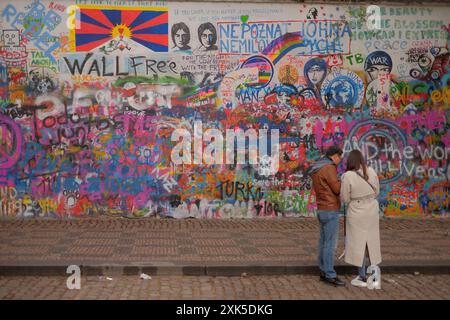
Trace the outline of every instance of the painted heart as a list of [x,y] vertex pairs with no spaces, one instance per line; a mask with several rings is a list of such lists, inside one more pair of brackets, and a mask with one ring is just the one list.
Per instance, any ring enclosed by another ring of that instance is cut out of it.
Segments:
[[241,22],[243,23],[247,23],[247,22],[249,18],[249,16],[247,15],[242,15],[241,18]]
[[118,30],[120,34],[123,34],[124,30],[124,28],[119,28]]

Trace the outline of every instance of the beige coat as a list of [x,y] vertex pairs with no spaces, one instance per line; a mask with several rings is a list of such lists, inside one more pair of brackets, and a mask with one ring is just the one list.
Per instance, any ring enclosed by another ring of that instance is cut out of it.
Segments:
[[[366,181],[355,172],[351,171],[346,172],[342,177],[341,192],[341,200],[347,205],[345,260],[348,263],[357,266],[362,265],[366,244],[368,249],[371,265],[378,265],[381,261],[380,239],[379,224],[379,205],[376,198],[379,193],[379,181],[376,172],[368,166],[367,171],[369,177],[369,181],[375,188],[376,192],[368,185]],[[359,170],[362,176],[362,169]]]

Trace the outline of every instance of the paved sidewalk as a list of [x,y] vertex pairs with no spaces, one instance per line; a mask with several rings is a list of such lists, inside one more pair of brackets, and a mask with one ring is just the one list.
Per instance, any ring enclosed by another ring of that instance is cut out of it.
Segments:
[[[239,275],[244,272],[250,275],[267,274],[317,274],[316,256],[318,236],[318,223],[315,218],[239,220],[206,220],[142,219],[136,220],[103,218],[105,219],[55,220],[24,220],[0,222],[0,274],[7,275],[37,274],[44,275],[64,275],[68,265],[80,265],[84,275],[95,275],[110,272],[122,275],[133,275],[142,272],[153,275]],[[383,261],[381,265],[383,272],[401,272],[450,273],[450,219],[408,219],[388,218],[381,221],[381,241]],[[346,265],[343,261],[337,261],[337,272],[342,273],[354,273],[354,267]],[[343,249],[343,225],[341,220],[340,238],[336,255],[340,255]]]
[[[61,276],[26,277],[22,276],[0,277],[0,300],[11,299],[29,299],[78,300],[108,299],[121,300],[175,300],[199,300],[203,299],[214,300],[259,300],[298,299],[314,300],[318,299],[393,300],[411,300],[450,299],[450,275],[435,275],[389,274],[383,273],[381,290],[370,290],[366,288],[353,287],[349,283],[354,276],[347,275],[342,277],[348,284],[344,287],[333,287],[319,281],[317,276],[304,275],[252,276],[243,277],[237,276],[228,277],[196,276],[154,276],[147,280],[143,280],[136,276],[114,276],[109,278],[92,276],[82,277],[80,290],[68,290],[66,286],[67,277]],[[175,312],[176,308],[172,310],[165,310],[164,314],[170,315]],[[278,307],[276,313],[280,312]]]

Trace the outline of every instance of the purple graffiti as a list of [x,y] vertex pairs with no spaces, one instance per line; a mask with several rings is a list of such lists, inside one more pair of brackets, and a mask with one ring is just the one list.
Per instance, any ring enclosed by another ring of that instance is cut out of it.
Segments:
[[0,169],[7,169],[13,166],[18,160],[21,152],[22,142],[22,137],[19,126],[10,118],[1,114],[0,115]]

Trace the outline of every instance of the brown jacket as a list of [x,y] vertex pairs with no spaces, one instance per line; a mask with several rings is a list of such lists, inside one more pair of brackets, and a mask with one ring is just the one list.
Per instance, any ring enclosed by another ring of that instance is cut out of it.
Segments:
[[327,164],[320,169],[312,175],[313,187],[316,194],[316,202],[319,210],[325,210],[336,211],[340,209],[340,199],[339,195],[340,193],[341,183],[338,178],[336,166],[333,164]]

